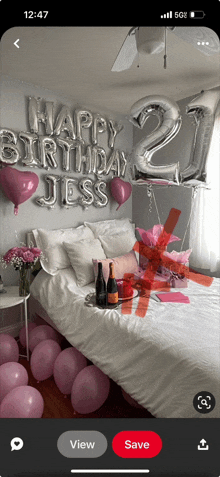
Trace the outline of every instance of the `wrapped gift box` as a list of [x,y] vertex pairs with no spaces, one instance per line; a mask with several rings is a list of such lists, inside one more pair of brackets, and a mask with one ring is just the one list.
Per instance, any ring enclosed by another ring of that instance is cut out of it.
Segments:
[[188,281],[186,277],[185,276],[181,276],[176,274],[171,274],[170,283],[171,287],[176,288],[186,288],[188,285]]
[[[186,277],[178,274],[174,272],[167,271],[163,266],[162,273],[157,272],[154,277],[153,287],[152,288],[159,286],[159,282],[166,282],[167,284],[163,283],[163,287],[184,288],[188,287],[188,281]],[[140,267],[137,274],[135,274],[134,278],[138,283],[138,280],[140,280],[140,284],[144,277],[145,272],[146,271],[141,268]]]
[[144,280],[145,271],[141,268],[139,268],[138,272],[134,275],[133,284],[134,288],[142,287],[148,289],[156,290],[163,289],[168,289],[170,288],[170,284],[169,280],[170,276],[168,273],[165,277],[161,274],[156,273],[154,277],[153,283],[149,280],[148,280],[147,276]]

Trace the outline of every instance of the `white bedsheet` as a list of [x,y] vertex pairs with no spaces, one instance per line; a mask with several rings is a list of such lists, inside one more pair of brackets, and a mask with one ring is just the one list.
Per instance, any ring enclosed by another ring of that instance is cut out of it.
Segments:
[[[202,286],[190,281],[187,288],[179,290],[190,297],[190,304],[158,303],[151,299],[145,318],[140,318],[134,314],[139,298],[133,299],[133,315],[123,315],[120,308],[113,310],[104,310],[86,307],[84,303],[86,295],[94,290],[94,284],[79,288],[75,283],[75,276],[73,268],[62,270],[55,276],[50,276],[42,270],[31,285],[31,294],[38,300],[61,333],[74,346],[156,417],[163,418],[205,418],[220,417],[220,348],[219,279],[215,279],[210,288]],[[216,397],[216,405],[213,411],[207,414],[198,413],[193,406],[193,398],[199,391],[209,391]]]

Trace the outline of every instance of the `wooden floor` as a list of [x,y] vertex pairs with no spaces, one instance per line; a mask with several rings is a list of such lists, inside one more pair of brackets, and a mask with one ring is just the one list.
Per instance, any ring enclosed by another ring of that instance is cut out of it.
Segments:
[[[37,382],[33,375],[32,375],[29,362],[24,358],[19,357],[19,363],[21,364],[26,368],[29,378],[28,384],[39,390],[44,400],[44,412],[42,418],[100,418],[144,418],[154,418],[147,410],[131,406],[123,397],[120,387],[111,380],[110,392],[108,397],[102,407],[95,412],[84,415],[76,413],[71,405],[70,395],[65,397],[59,390],[55,383],[53,376],[45,381]],[[24,354],[25,350],[21,348],[21,354]],[[65,349],[65,345],[61,347]],[[67,346],[69,346],[68,342]]]

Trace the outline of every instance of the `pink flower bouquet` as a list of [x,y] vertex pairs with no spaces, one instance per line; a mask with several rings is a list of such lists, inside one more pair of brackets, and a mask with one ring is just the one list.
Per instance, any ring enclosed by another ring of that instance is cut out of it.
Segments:
[[28,247],[22,246],[24,247],[14,247],[8,250],[2,259],[3,263],[6,267],[9,264],[13,264],[16,269],[21,268],[25,263],[27,268],[31,268],[41,257],[42,256],[42,252],[39,248],[35,247]]
[[13,265],[16,270],[19,270],[20,275],[19,282],[19,296],[25,296],[29,294],[29,290],[30,286],[28,275],[28,270],[32,268],[33,269],[35,264],[43,257],[42,251],[36,247],[28,247],[24,246],[22,247],[14,247],[8,250],[2,258],[3,267],[7,267],[9,264]]

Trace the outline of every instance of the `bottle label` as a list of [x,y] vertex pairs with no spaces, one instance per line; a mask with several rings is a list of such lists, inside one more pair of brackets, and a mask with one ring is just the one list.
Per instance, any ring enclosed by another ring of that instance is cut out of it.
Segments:
[[118,303],[118,292],[114,292],[116,293],[108,293],[108,303],[113,304],[114,304]]
[[100,292],[98,293],[97,294],[97,299],[102,300],[106,299],[106,293],[104,292]]
[[100,292],[96,293],[96,303],[97,305],[102,307],[106,306],[107,302],[106,292]]

